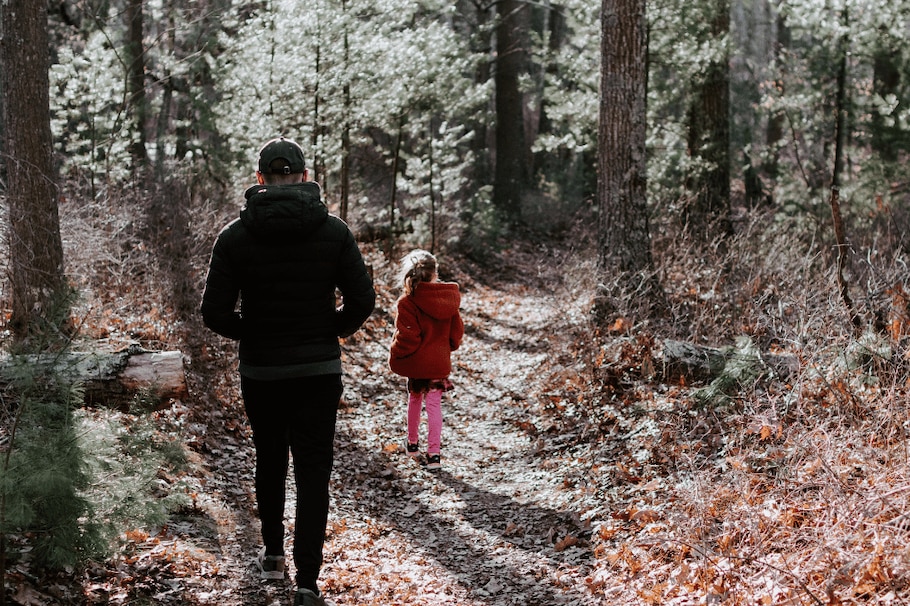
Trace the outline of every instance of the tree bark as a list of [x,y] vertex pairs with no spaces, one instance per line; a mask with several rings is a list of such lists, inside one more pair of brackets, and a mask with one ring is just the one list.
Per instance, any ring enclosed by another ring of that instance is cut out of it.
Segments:
[[[779,170],[780,148],[784,140],[784,130],[786,122],[786,115],[781,109],[769,117],[766,134],[766,139],[768,150],[767,159],[763,167],[766,174],[771,183],[772,190],[779,176]],[[790,30],[783,15],[778,14],[776,18],[776,39],[774,51],[774,59],[777,76],[775,82],[776,94],[782,96],[785,91],[784,52],[791,44]],[[773,196],[769,194],[769,201],[773,201]]]
[[526,51],[524,44],[528,7],[522,0],[501,0],[497,5],[498,22],[496,28],[495,103],[496,122],[493,202],[496,207],[509,223],[517,223],[521,216],[521,199],[526,179],[526,145],[524,129],[524,105],[519,83],[520,76],[527,71]]
[[[691,199],[686,209],[686,220],[695,235],[701,239],[706,239],[711,234],[719,232],[728,235],[732,233],[732,225],[730,221],[730,121],[729,66],[725,51],[722,59],[708,66],[704,80],[698,84],[690,106],[689,119],[688,147],[690,156],[700,160],[687,184]],[[710,36],[716,40],[728,35],[730,26],[730,15],[729,0],[714,0]]]
[[145,73],[146,69],[144,39],[144,19],[143,0],[128,0],[125,15],[128,31],[128,43],[126,47],[127,72],[127,88],[129,96],[129,111],[133,118],[134,139],[130,147],[131,155],[135,168],[144,167],[148,159],[147,147],[146,122],[148,114],[148,103],[145,85]]
[[435,176],[436,171],[434,153],[434,140],[436,128],[434,119],[431,117],[429,121],[427,154],[428,164],[428,182],[430,206],[430,253],[436,253],[437,217],[437,206]]
[[[891,163],[898,159],[898,150],[907,147],[904,134],[899,126],[888,125],[880,112],[872,111],[872,147],[879,155],[883,161]],[[900,88],[901,76],[893,51],[886,48],[875,51],[873,63],[873,84],[875,93],[885,99],[891,96],[900,96]]]
[[[339,217],[344,221],[348,220],[348,215],[350,184],[350,155],[351,151],[350,132],[351,128],[350,119],[351,96],[350,81],[345,81],[343,88],[344,115],[341,138],[341,157],[340,180],[339,213]],[[349,66],[350,48],[347,27],[343,35],[344,62],[345,66]],[[346,1],[342,0],[342,11],[346,13]]]
[[[470,51],[492,59],[487,61],[480,61],[476,63],[474,79],[475,84],[488,83],[491,79],[494,51],[491,36],[478,34],[486,31],[493,11],[492,7],[485,2],[475,1],[471,2],[476,20],[469,34],[469,38],[472,42]],[[475,169],[478,181],[482,183],[489,183],[493,180],[492,157],[491,150],[495,149],[495,128],[489,128],[487,121],[481,118],[473,122],[470,126],[476,131],[477,135],[471,142],[471,146],[476,158]]]
[[323,122],[320,84],[322,76],[321,71],[322,67],[321,52],[321,42],[316,46],[315,59],[315,71],[316,75],[313,96],[313,123],[311,139],[311,145],[314,157],[312,175],[312,179],[321,184],[324,189],[327,185],[325,159],[321,151],[320,140],[324,133]]
[[[851,324],[856,332],[860,331],[861,323],[849,293],[849,286],[844,272],[849,262],[849,251],[840,205],[840,193],[841,177],[844,167],[844,153],[848,107],[846,80],[847,80],[847,62],[849,41],[845,33],[841,43],[841,52],[836,83],[835,114],[835,155],[829,201],[831,209],[837,249],[836,275],[841,297],[850,316]],[[844,9],[843,22],[845,32],[849,21],[848,12]]]
[[646,191],[646,59],[645,0],[602,0],[601,83],[598,142],[598,197],[601,210],[599,228],[600,268],[602,288],[596,302],[596,312],[605,321],[619,310],[616,301],[626,300],[635,291],[638,301],[651,307],[661,290],[653,275],[653,270]]
[[389,203],[389,219],[388,230],[390,234],[394,233],[397,217],[397,178],[400,168],[400,161],[402,142],[404,135],[404,119],[399,117],[399,122],[395,142],[392,161],[391,182],[391,189]]
[[719,377],[724,371],[730,361],[735,358],[737,364],[753,367],[755,376],[772,376],[782,381],[789,381],[800,371],[800,364],[797,356],[766,353],[751,355],[745,355],[733,347],[718,348],[671,340],[665,340],[661,352],[660,378],[669,383],[683,382],[689,385],[707,383]]
[[57,201],[57,179],[50,125],[49,92],[48,16],[46,2],[0,2],[0,89],[3,95],[4,158],[7,170],[7,196],[9,208],[9,267],[11,284],[12,312],[10,327],[15,338],[23,342],[28,336],[64,328],[69,322],[69,291],[65,280]]
[[186,398],[188,394],[182,353],[178,351],[159,352],[146,350],[136,344],[119,351],[69,352],[62,354],[30,355],[25,362],[12,356],[0,358],[0,385],[3,381],[4,370],[16,364],[48,365],[73,381],[84,384],[86,404],[126,410],[139,397],[147,404],[158,407],[173,400]]

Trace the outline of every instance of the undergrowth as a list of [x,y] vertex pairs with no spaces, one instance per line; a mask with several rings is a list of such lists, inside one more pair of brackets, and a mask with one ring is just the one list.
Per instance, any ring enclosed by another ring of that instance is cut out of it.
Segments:
[[[171,512],[191,501],[182,482],[187,468],[185,436],[170,409],[156,410],[160,403],[150,400],[148,394],[138,393],[126,410],[85,406],[85,388],[78,372],[69,367],[79,358],[68,355],[75,346],[106,351],[137,342],[156,350],[173,341],[173,330],[187,306],[181,301],[193,299],[178,279],[191,280],[193,274],[174,267],[173,257],[185,249],[184,231],[172,229],[152,211],[148,222],[137,224],[134,209],[118,203],[119,197],[101,197],[89,203],[75,202],[62,207],[68,274],[80,297],[72,304],[73,323],[80,333],[49,348],[36,341],[13,349],[3,344],[8,353],[0,358],[0,573],[16,565],[18,570],[73,570],[91,559],[108,557],[116,551],[124,533],[135,528],[152,529],[165,523]],[[158,245],[173,237],[162,262],[149,264]],[[159,293],[162,277],[173,279],[175,288]],[[175,213],[177,224],[186,219],[181,213]]]
[[3,374],[5,418],[0,476],[0,531],[5,539],[3,555],[7,562],[26,561],[40,569],[58,570],[77,566],[89,559],[111,555],[119,535],[135,526],[150,527],[164,523],[169,512],[189,501],[179,478],[187,466],[184,445],[176,430],[165,423],[138,398],[131,407],[133,412],[83,407],[84,388],[63,365],[67,357],[57,354],[51,359],[19,355],[5,361]]
[[[734,239],[696,244],[683,232],[667,233],[656,241],[656,260],[672,313],[658,322],[615,322],[611,327],[593,327],[573,344],[576,357],[587,361],[585,375],[574,381],[572,394],[561,376],[550,393],[565,393],[564,401],[584,401],[583,409],[561,408],[563,432],[582,425],[575,446],[589,458],[611,460],[611,472],[600,475],[599,489],[618,511],[595,532],[595,554],[608,572],[623,575],[643,603],[780,604],[904,603],[910,590],[910,476],[910,409],[910,316],[906,296],[906,252],[871,248],[876,234],[858,234],[849,274],[851,292],[864,325],[856,332],[836,287],[832,249],[823,230],[808,234],[794,221],[764,213],[749,216]],[[706,379],[660,373],[665,339],[680,339],[727,356],[721,371]],[[787,361],[788,372],[775,372],[771,359]],[[600,577],[595,574],[592,590],[607,590]],[[610,436],[634,436],[632,440],[604,442]],[[598,427],[599,440],[592,440],[591,426]]]

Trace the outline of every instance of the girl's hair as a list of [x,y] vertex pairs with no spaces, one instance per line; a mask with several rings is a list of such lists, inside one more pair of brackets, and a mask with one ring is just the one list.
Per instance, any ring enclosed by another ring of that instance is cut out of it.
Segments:
[[436,257],[427,251],[418,249],[409,253],[403,258],[401,268],[401,279],[403,286],[405,295],[411,295],[421,282],[429,282],[437,272],[438,266]]

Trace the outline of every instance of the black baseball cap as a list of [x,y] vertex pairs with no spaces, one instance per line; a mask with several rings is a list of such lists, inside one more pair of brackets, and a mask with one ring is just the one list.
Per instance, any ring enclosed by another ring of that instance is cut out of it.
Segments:
[[[304,153],[300,146],[293,141],[282,137],[269,140],[260,150],[258,165],[259,172],[265,174],[284,174],[303,173],[305,169]],[[279,167],[274,167],[273,163],[277,160],[284,160]]]

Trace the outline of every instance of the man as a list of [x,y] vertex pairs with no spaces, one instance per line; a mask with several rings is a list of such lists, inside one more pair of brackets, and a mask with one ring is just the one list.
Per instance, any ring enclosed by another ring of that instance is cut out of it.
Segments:
[[[277,137],[260,149],[256,185],[245,191],[246,203],[238,218],[222,229],[214,245],[201,308],[205,325],[222,336],[239,341],[239,366],[242,394],[256,449],[256,494],[264,546],[255,560],[264,579],[284,579],[284,519],[285,485],[290,453],[293,457],[297,497],[293,552],[297,573],[294,606],[328,606],[316,583],[322,563],[329,502],[329,485],[337,410],[342,392],[340,338],[353,334],[371,314],[376,300],[372,281],[349,227],[325,208],[318,184],[308,181],[302,149],[293,141]],[[342,305],[336,307],[336,288],[341,293]]]

